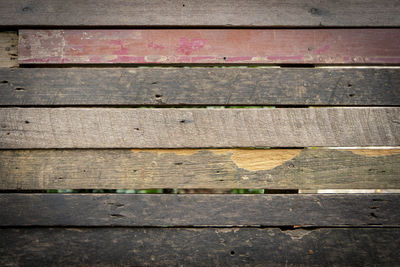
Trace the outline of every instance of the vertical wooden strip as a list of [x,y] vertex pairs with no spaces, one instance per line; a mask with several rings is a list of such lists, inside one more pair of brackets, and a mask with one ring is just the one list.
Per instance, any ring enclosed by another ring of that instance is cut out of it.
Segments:
[[[17,59],[18,57],[17,53],[18,47],[18,36],[16,32],[0,32],[0,67],[17,67],[18,63]],[[0,76],[0,87],[2,82],[1,80],[4,79]]]

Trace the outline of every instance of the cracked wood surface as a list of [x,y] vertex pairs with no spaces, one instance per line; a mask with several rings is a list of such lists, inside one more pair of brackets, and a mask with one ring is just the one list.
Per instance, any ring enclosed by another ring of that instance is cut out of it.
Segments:
[[286,189],[352,189],[400,188],[400,149],[347,150],[331,149],[141,149],[89,150],[75,149],[73,150],[0,150],[0,189],[6,190],[53,189],[114,189],[185,188],[231,189],[236,188]]
[[21,106],[44,105],[48,106],[69,105],[147,105],[156,106],[179,105],[398,105],[400,101],[400,69],[381,68],[359,69],[337,68],[339,69],[257,68],[155,68],[24,68],[14,69],[0,68],[0,105],[17,105]]
[[19,30],[19,36],[18,63],[23,64],[66,64],[133,63],[137,64],[150,63],[161,64],[188,63],[214,63],[299,64],[400,64],[400,29],[201,29],[135,30],[127,29],[89,30]]

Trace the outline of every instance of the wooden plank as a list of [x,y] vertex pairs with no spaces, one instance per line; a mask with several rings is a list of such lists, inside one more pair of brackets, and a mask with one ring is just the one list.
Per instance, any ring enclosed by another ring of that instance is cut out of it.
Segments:
[[254,150],[244,149],[155,149],[79,150],[0,150],[0,189],[6,190],[29,189],[105,189],[192,188],[226,189],[239,188],[283,189],[353,189],[400,188],[400,149],[347,150],[327,149],[258,149]]
[[135,194],[12,194],[0,194],[1,205],[0,210],[1,217],[0,226],[135,226],[157,227],[172,226],[256,226],[280,226],[284,225],[309,226],[368,226],[375,225],[400,227],[400,214],[394,211],[400,206],[400,194],[331,194],[263,195],[195,194],[163,194],[157,195]]
[[267,108],[251,109],[161,109],[107,108],[0,108],[0,148],[10,148],[189,148],[208,147],[212,148],[237,147],[297,147],[320,146],[395,146],[400,144],[400,108],[321,108],[271,109]]
[[213,266],[323,266],[397,266],[400,261],[398,250],[400,246],[400,228],[394,228],[325,228],[310,230],[303,229],[282,231],[278,228],[255,229],[251,228],[190,228],[186,229],[168,228],[117,228],[22,228],[0,229],[0,262],[1,266],[29,265],[33,263],[42,266],[56,265],[63,266],[92,266],[97,265],[110,266],[197,266],[203,264]]
[[288,1],[252,0],[237,0],[233,1],[225,0],[216,1],[206,0],[167,1],[123,0],[117,1],[111,5],[108,1],[90,0],[83,1],[75,0],[69,0],[67,6],[63,0],[39,0],[28,2],[22,0],[0,1],[0,25],[8,26],[157,26],[274,26],[295,27],[310,26],[314,27],[329,26],[400,26],[399,16],[400,10],[399,0],[387,0],[383,2],[376,0],[345,0],[333,1],[325,0],[312,2],[305,0]]
[[55,105],[150,105],[154,106],[177,105],[400,105],[400,69],[355,69],[265,68],[111,68],[26,68],[13,69],[0,68],[0,105]]
[[126,30],[20,30],[19,38],[19,64],[26,64],[60,63],[65,64],[126,63],[155,63],[159,64],[172,63],[249,63],[286,64],[290,63],[333,64],[400,64],[400,29],[277,29],[229,29],[143,30]]
[[[17,59],[18,37],[17,33],[15,32],[2,32],[4,31],[0,32],[0,67],[10,68],[11,67],[16,67],[18,66]],[[2,85],[0,82],[0,86]]]

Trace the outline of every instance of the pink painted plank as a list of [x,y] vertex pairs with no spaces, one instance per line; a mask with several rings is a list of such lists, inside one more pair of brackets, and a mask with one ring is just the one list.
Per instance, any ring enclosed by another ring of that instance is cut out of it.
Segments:
[[274,29],[229,29],[221,30],[181,29],[167,30],[20,30],[19,63],[192,63],[290,63],[333,64],[400,64],[400,29]]

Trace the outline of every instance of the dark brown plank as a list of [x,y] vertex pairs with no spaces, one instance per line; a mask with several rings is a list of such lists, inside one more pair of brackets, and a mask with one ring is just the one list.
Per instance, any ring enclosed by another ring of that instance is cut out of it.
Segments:
[[400,188],[400,149],[345,150],[329,149],[258,149],[254,150],[244,149],[154,149],[78,150],[0,150],[0,189],[14,190],[19,189],[109,189],[188,188],[230,189],[235,188],[288,189],[353,189]]
[[183,148],[212,147],[220,148],[227,147],[296,147],[319,146],[392,146],[400,144],[400,108],[320,108],[272,109],[268,108],[248,109],[140,109],[115,108],[0,108],[0,148]]
[[[0,68],[4,68],[17,67],[18,65],[17,59],[18,57],[17,53],[18,43],[18,37],[17,32],[4,31],[0,31]],[[4,85],[1,83],[2,78],[2,74],[0,74],[0,86]]]
[[314,27],[331,26],[400,26],[399,16],[400,10],[399,0],[387,0],[383,2],[376,0],[344,0],[334,1],[324,0],[311,2],[307,0],[274,1],[266,0],[221,0],[217,2],[212,0],[158,1],[134,0],[122,0],[111,3],[107,1],[91,0],[82,1],[78,0],[69,0],[67,6],[63,0],[39,0],[33,1],[14,0],[12,1],[0,1],[0,25],[7,26],[172,26],[280,26],[295,27],[310,26]]
[[327,194],[261,195],[199,194],[161,194],[157,195],[137,194],[0,194],[0,215],[0,226],[154,226],[240,226],[279,226],[283,225],[310,226],[364,226],[379,225],[400,227],[400,214],[394,211],[400,206],[400,194]]
[[398,251],[400,244],[400,228],[347,228],[341,229],[325,228],[310,230],[303,229],[282,231],[278,228],[255,229],[251,228],[210,228],[206,229],[148,228],[36,228],[6,229],[2,228],[0,232],[0,265],[5,266],[20,265],[24,266],[33,264],[43,266],[57,265],[62,266],[213,266],[378,266],[395,266],[400,264],[400,255]]
[[152,63],[157,64],[202,63],[221,63],[230,64],[234,63],[279,64],[400,64],[400,29],[184,29],[172,30],[154,29],[86,30],[19,30],[18,60],[19,64],[103,64],[118,63],[141,64]]
[[56,105],[151,105],[155,106],[174,105],[400,105],[400,69],[317,69],[241,68],[103,68],[26,68],[13,69],[0,68],[0,105]]

